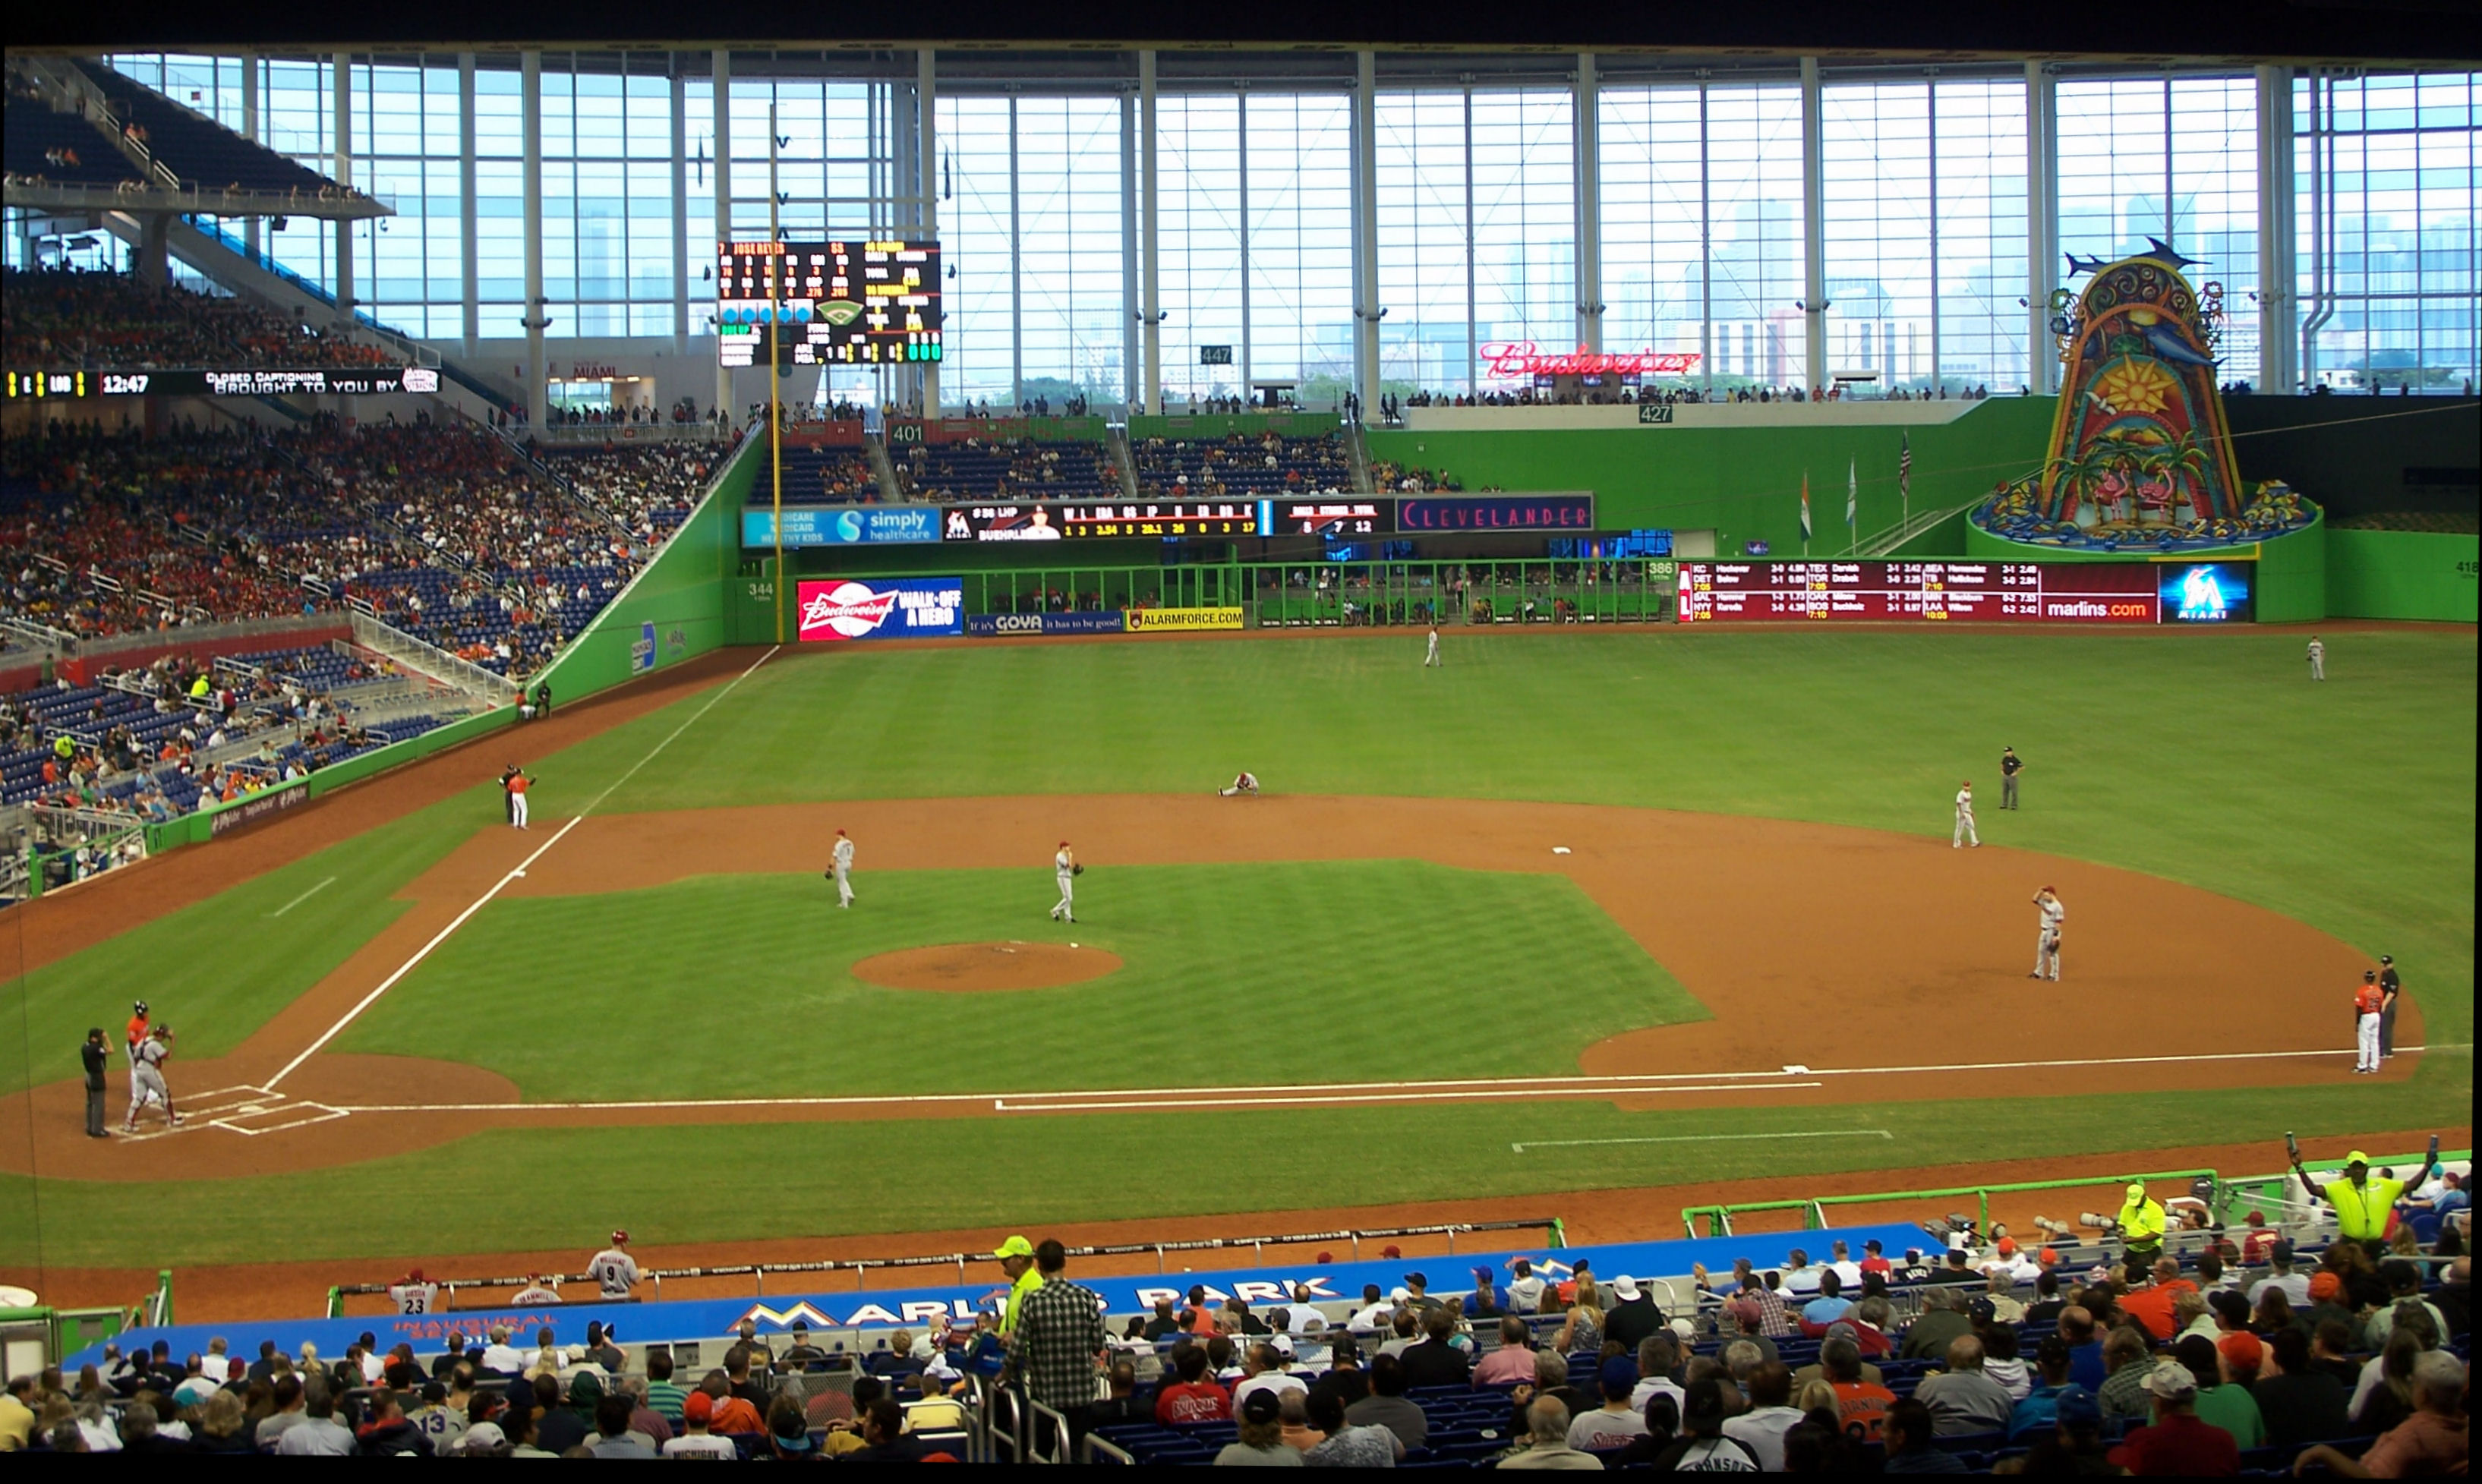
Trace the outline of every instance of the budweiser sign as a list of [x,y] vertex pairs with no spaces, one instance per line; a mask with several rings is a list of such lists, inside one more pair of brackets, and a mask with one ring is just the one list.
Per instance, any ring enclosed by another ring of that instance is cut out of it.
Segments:
[[1596,375],[1677,376],[1692,373],[1701,357],[1700,352],[1657,352],[1648,349],[1633,352],[1598,352],[1580,349],[1568,352],[1543,352],[1534,342],[1483,344],[1478,352],[1487,374],[1492,378],[1523,378],[1541,375]]

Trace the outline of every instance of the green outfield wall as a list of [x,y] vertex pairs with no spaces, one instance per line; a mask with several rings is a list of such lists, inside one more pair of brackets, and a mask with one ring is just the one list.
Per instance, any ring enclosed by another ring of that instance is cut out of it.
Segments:
[[2327,533],[2327,612],[2335,617],[2477,622],[2477,563],[2482,561],[2482,536],[2373,530],[2335,530]]
[[[2329,533],[2323,513],[2307,529],[2268,541],[2184,552],[2164,560],[2251,560],[2258,564],[2257,620],[2262,622],[2312,622],[2329,615]],[[2108,552],[2055,548],[2007,540],[1967,523],[1964,555],[1981,560],[2057,563],[2157,560],[2140,551]]]
[[762,438],[746,441],[709,489],[709,493],[644,572],[577,637],[541,677],[551,686],[555,704],[587,696],[648,672],[741,640],[726,620],[726,600],[740,561],[738,522],[753,483],[767,466]]
[[[1614,428],[1468,430],[1367,430],[1371,457],[1445,473],[1470,492],[1492,486],[1512,490],[1592,490],[1597,498],[1596,525],[1604,532],[1641,529],[1715,530],[1717,554],[1738,554],[1748,539],[1765,539],[1779,559],[1800,555],[1799,496],[1806,475],[1810,492],[1814,556],[1839,555],[1850,545],[1849,529],[1864,535],[1896,526],[1905,511],[1962,507],[1986,495],[1998,483],[2041,467],[2056,399],[1991,398],[1944,423],[1836,421],[1846,414],[1835,404],[1788,404],[1765,426],[1698,427],[1651,424]],[[1913,454],[1909,505],[1899,488],[1897,467],[1908,440]],[[1852,528],[1844,520],[1848,470],[1859,494]]]

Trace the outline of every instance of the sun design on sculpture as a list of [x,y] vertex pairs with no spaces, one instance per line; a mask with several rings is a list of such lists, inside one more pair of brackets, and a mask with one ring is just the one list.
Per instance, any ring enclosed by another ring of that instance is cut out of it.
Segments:
[[2148,361],[2125,360],[2106,371],[2097,378],[2095,390],[2099,397],[2121,412],[2151,416],[2161,413],[2175,389],[2173,378],[2159,367]]

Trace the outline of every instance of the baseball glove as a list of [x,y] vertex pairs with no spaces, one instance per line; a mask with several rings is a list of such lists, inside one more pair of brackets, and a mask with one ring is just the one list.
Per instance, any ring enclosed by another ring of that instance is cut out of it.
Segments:
[[1077,863],[1072,865],[1071,870],[1072,876],[1081,875],[1086,868],[1083,863]]

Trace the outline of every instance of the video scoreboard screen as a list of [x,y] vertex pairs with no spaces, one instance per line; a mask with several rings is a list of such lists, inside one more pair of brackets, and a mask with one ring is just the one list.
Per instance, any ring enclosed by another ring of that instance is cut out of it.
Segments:
[[2006,621],[2096,624],[2211,623],[2253,619],[2252,571],[2249,563],[2216,562],[2015,563],[1954,561],[1681,562],[1677,567],[1677,621],[1821,619],[1838,621]]
[[1390,534],[1396,530],[1395,501],[1385,499],[1300,499],[1286,498],[1262,502],[1261,523],[1264,534],[1316,535],[1332,537],[1353,537]]
[[219,397],[304,395],[371,395],[437,393],[441,375],[435,367],[375,367],[354,369],[195,369],[134,371],[10,371],[0,378],[8,400],[152,396]]
[[720,364],[730,367],[765,364],[774,333],[790,339],[795,365],[937,362],[943,359],[940,250],[936,241],[834,241],[808,243],[736,241],[718,246],[717,324]]
[[1260,502],[1247,500],[1173,502],[1023,502],[950,507],[943,515],[943,540],[980,542],[1099,538],[1163,538],[1252,536],[1259,534]]

